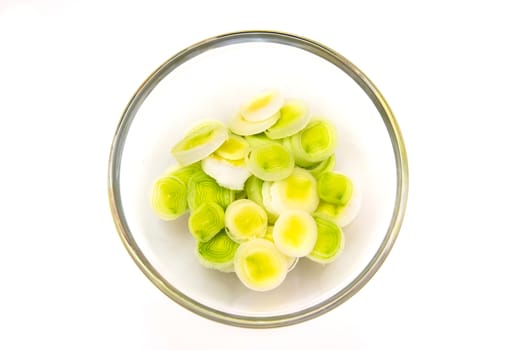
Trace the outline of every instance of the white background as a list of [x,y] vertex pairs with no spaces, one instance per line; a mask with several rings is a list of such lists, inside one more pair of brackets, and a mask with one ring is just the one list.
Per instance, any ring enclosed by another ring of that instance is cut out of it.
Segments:
[[[420,1],[314,2],[276,1],[270,0],[248,4],[242,1],[122,1],[0,0],[0,349],[155,349],[226,348],[230,349],[331,348],[366,349],[525,348],[525,260],[524,256],[525,232],[525,134],[523,102],[525,95],[525,23],[519,1],[441,1],[433,3]],[[321,42],[348,57],[376,83],[392,106],[405,136],[411,176],[409,204],[400,237],[384,265],[368,285],[344,305],[314,320],[295,326],[270,330],[240,329],[205,320],[176,305],[155,288],[136,267],[119,240],[110,216],[106,188],[107,159],[113,134],[123,108],[142,80],[167,58],[192,43],[220,33],[247,29],[271,29],[296,33]]]

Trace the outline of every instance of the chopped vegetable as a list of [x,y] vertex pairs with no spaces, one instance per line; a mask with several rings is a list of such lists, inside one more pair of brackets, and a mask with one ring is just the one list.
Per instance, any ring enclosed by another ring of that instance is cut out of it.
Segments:
[[234,191],[225,188],[218,185],[216,181],[202,171],[196,173],[189,178],[187,187],[188,189],[188,195],[187,200],[190,210],[196,210],[202,203],[209,202],[215,202],[225,208],[234,200],[235,196]]
[[318,191],[320,199],[326,202],[338,205],[346,205],[352,196],[353,190],[353,185],[350,179],[344,175],[339,173],[333,172],[326,172],[320,176],[317,183],[318,187]]
[[286,102],[280,111],[281,116],[276,123],[265,131],[266,135],[271,139],[281,139],[295,134],[306,126],[310,118],[310,116],[308,108],[304,102],[300,100],[294,99]]
[[196,254],[200,263],[205,267],[215,269],[224,272],[233,272],[234,270],[233,264],[236,252],[238,250],[239,244],[229,238],[225,231],[221,231],[208,241],[206,242],[198,241],[197,245]]
[[279,111],[267,119],[262,121],[256,122],[252,122],[248,121],[239,113],[234,116],[231,120],[229,124],[230,130],[234,133],[238,135],[244,136],[248,136],[257,134],[262,133],[275,124],[279,119],[281,115]]
[[282,145],[275,143],[270,143],[258,147],[252,150],[248,157],[247,164],[250,171],[259,178],[266,181],[274,181],[281,180],[289,176],[294,168],[294,162],[293,158]]
[[273,233],[273,239],[279,250],[288,256],[295,257],[302,257],[307,255],[312,251],[317,239],[317,228],[316,223],[310,214],[303,211],[295,210],[290,210],[280,215],[274,226]]
[[226,127],[221,122],[215,121],[205,121],[200,123],[189,131],[180,142],[179,142],[172,148],[171,152],[172,154],[182,166],[194,163],[203,159],[217,150],[228,138],[228,132]]
[[291,175],[283,180],[274,182],[271,186],[270,192],[269,205],[275,213],[280,213],[284,211],[293,209],[302,210],[312,214],[319,204],[319,199],[317,191],[317,183],[315,178],[307,171],[301,168],[296,167],[291,174]]
[[196,210],[192,211],[188,221],[189,232],[199,241],[207,242],[212,238],[220,231],[224,228],[224,209],[216,203],[212,202],[207,202],[201,204]]
[[241,106],[240,113],[245,120],[249,122],[260,122],[270,118],[279,112],[284,103],[284,98],[276,89],[272,89],[270,90],[266,90],[261,92]]
[[234,190],[243,190],[245,181],[251,176],[251,174],[246,165],[244,159],[240,160],[228,160],[215,155],[212,155],[202,160],[202,168],[204,172],[216,180],[219,185],[226,188]]
[[250,146],[246,140],[242,137],[230,134],[227,140],[214,152],[218,156],[228,160],[240,160],[245,158],[249,151]]
[[[291,144],[294,157],[299,165],[304,166],[311,166],[311,162],[319,162],[324,160],[334,153],[337,140],[336,130],[332,124],[325,120],[314,120],[307,125],[303,130],[291,137]],[[306,165],[300,165],[304,163]]]
[[235,201],[228,206],[225,212],[225,222],[226,230],[231,239],[240,243],[247,241],[251,239],[264,236],[267,228],[267,215],[263,208],[251,200],[245,199],[241,199]]
[[186,212],[187,206],[186,202],[187,194],[186,187],[183,181],[176,177],[169,176],[167,177],[163,177],[154,182],[151,199],[151,205],[156,214],[163,220],[174,220]]
[[344,248],[345,237],[340,227],[331,220],[321,216],[315,215],[314,219],[317,226],[317,240],[312,250],[307,257],[311,260],[322,264],[326,264],[334,261]]
[[237,275],[241,282],[247,287],[255,291],[266,291],[274,289],[280,285],[284,280],[288,271],[288,262],[286,258],[275,246],[272,242],[261,238],[257,238],[241,244],[237,250],[234,260],[234,268]]

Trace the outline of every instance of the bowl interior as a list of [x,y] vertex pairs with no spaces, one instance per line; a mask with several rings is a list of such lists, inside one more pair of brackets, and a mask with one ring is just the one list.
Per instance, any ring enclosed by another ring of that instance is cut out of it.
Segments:
[[[136,114],[125,141],[120,166],[120,189],[124,214],[131,233],[139,248],[152,265],[179,293],[217,310],[239,316],[276,316],[300,311],[318,304],[334,295],[354,280],[370,261],[379,248],[388,230],[394,209],[396,194],[396,164],[391,140],[382,118],[372,102],[356,82],[334,65],[315,55],[297,48],[270,42],[246,42],[216,48],[197,55],[168,74],[149,94]],[[345,227],[346,245],[343,254],[334,262],[323,267],[303,258],[279,288],[263,293],[250,291],[240,283],[234,274],[225,274],[201,267],[195,256],[195,243],[187,228],[187,215],[172,222],[163,222],[155,216],[150,207],[149,196],[152,183],[167,168],[176,163],[170,154],[171,147],[191,125],[202,119],[217,119],[227,122],[243,101],[259,91],[271,87],[277,88],[287,97],[304,99],[309,105],[314,115],[327,117],[337,126],[339,138],[336,154],[336,169],[350,175],[361,189],[362,203],[360,214],[351,226]]]

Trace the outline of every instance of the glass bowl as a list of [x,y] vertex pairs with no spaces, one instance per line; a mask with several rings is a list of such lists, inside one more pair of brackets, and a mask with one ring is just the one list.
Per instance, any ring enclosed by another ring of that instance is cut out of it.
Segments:
[[[216,36],[190,46],[166,61],[146,79],[129,102],[117,127],[110,154],[108,183],[110,205],[117,230],[127,250],[140,269],[166,295],[184,307],[204,317],[230,325],[259,328],[290,325],[316,317],[343,303],[363,287],[379,268],[393,246],[401,225],[407,200],[408,182],[407,158],[401,134],[392,112],[379,91],[363,73],[343,56],[321,44],[302,37],[285,33],[265,31],[245,31]],[[160,221],[151,210],[149,196],[152,182],[175,162],[169,149],[193,123],[202,119],[216,119],[227,121],[238,108],[241,102],[266,88],[278,88],[284,96],[304,99],[314,114],[327,117],[336,125],[339,137],[336,153],[336,169],[350,175],[362,190],[362,202],[359,215],[352,224],[344,229],[346,238],[345,249],[335,262],[324,266],[302,259],[279,287],[269,292],[256,292],[245,288],[233,273],[227,274],[201,267],[195,256],[195,242],[188,232],[186,216],[171,222]]]

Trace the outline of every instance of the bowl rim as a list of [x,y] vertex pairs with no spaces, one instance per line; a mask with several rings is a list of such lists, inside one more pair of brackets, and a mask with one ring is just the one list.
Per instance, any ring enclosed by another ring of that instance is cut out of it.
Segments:
[[[248,30],[228,33],[212,37],[196,43],[182,50],[164,62],[141,84],[128,103],[120,119],[115,132],[110,151],[107,182],[110,208],[118,234],[126,249],[136,264],[153,284],[166,295],[181,306],[208,319],[229,325],[252,328],[271,328],[291,325],[306,321],[319,316],[337,307],[354,295],[368,282],[381,266],[391,250],[399,233],[406,208],[408,193],[408,163],[406,150],[400,129],[392,111],[381,93],[367,76],[345,57],[331,49],[313,40],[293,34],[275,31],[257,30]],[[355,279],[331,297],[307,308],[295,312],[274,316],[248,316],[232,314],[215,309],[194,300],[171,285],[151,264],[136,243],[126,220],[121,199],[120,186],[120,164],[127,134],[138,109],[160,81],[179,66],[196,56],[215,48],[247,42],[267,42],[289,46],[309,52],[335,65],[355,81],[372,101],[380,114],[391,139],[396,165],[396,196],[394,209],[386,235],[373,257]]]

